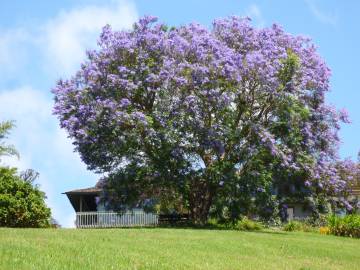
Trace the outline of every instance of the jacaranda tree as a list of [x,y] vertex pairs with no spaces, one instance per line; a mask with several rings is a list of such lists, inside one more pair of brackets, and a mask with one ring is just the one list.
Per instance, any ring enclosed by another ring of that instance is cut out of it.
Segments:
[[[247,213],[254,205],[260,215],[269,217],[280,207],[278,198],[284,195],[284,186],[300,190],[303,196],[310,196],[315,189],[325,193],[328,186],[322,183],[327,166],[336,159],[339,123],[348,121],[345,111],[339,112],[325,104],[324,94],[329,90],[330,70],[318,54],[315,47],[308,38],[288,34],[278,25],[262,29],[251,27],[249,19],[234,17],[214,21],[211,31],[197,24],[170,28],[156,22],[156,18],[144,17],[129,31],[113,31],[109,26],[105,26],[99,40],[99,49],[87,52],[87,59],[75,76],[68,80],[60,80],[53,90],[55,97],[54,112],[60,120],[61,126],[67,130],[83,160],[89,169],[106,174],[102,182],[109,202],[131,206],[150,198],[179,201],[189,210],[193,221],[200,224],[206,221],[210,211],[218,212],[226,206],[234,217]],[[334,177],[332,185],[339,185]]]

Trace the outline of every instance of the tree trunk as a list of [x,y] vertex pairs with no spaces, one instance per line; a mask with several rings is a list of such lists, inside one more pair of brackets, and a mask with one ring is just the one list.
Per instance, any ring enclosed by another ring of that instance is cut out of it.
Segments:
[[204,180],[200,179],[194,179],[190,186],[189,207],[190,205],[190,218],[192,222],[196,225],[202,225],[206,224],[208,218],[210,207],[211,206],[214,192],[209,183]]

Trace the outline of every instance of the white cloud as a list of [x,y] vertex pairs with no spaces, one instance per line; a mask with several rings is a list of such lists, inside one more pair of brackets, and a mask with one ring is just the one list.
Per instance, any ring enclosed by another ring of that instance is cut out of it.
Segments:
[[19,70],[23,68],[28,60],[27,53],[27,46],[32,45],[33,41],[30,34],[27,30],[20,28],[9,30],[4,30],[0,31],[0,65],[1,79],[3,80],[15,77]]
[[[18,141],[25,134],[28,141],[34,143],[32,144],[40,145],[44,142],[42,137],[45,135],[38,133],[43,130],[43,125],[47,126],[52,120],[48,118],[51,113],[52,103],[44,94],[29,87],[21,87],[14,90],[4,90],[0,92],[0,118],[5,118],[11,120],[16,120],[15,125],[17,126],[12,137],[14,141]],[[31,146],[26,143],[27,146]]]
[[264,27],[265,25],[265,20],[262,14],[261,10],[256,4],[252,4],[247,8],[245,12],[246,16],[250,17],[253,20],[257,27]]
[[77,7],[59,12],[56,16],[44,22],[40,25],[28,25],[17,28],[4,30],[0,29],[0,70],[1,74],[0,83],[9,78],[12,79],[16,78],[21,71],[24,76],[34,67],[31,62],[34,58],[38,57],[47,75],[54,79],[60,76],[71,76],[79,67],[81,62],[84,58],[86,49],[96,48],[96,42],[103,26],[110,24],[114,29],[118,30],[130,28],[138,18],[138,16],[135,4],[130,0],[118,0],[100,4]]
[[336,25],[338,20],[338,16],[334,13],[326,12],[322,11],[315,3],[317,1],[313,0],[305,0],[305,2],[313,16],[319,21],[324,24],[326,24],[334,26]]
[[[58,122],[51,112],[53,103],[50,93],[37,90],[30,86],[0,89],[0,120],[15,120],[16,128],[12,131],[9,142],[15,145],[20,154],[21,158],[5,158],[1,162],[17,167],[21,170],[32,168],[39,172],[40,176],[37,182],[48,197],[47,203],[52,209],[53,216],[64,226],[73,228],[74,212],[67,198],[60,193],[73,188],[79,188],[95,184],[97,176],[86,170],[86,166],[82,163],[78,154],[73,152],[73,147],[65,131],[60,129]],[[24,74],[30,73],[40,65],[44,66],[46,71],[39,69],[37,79],[44,77],[49,81],[49,77],[67,76],[75,71],[83,59],[87,48],[94,48],[101,29],[105,24],[110,24],[115,29],[129,28],[137,19],[137,14],[135,6],[132,1],[120,0],[105,4],[80,7],[61,12],[56,16],[40,25],[0,31],[0,84],[6,82],[5,74],[13,78],[21,78]],[[16,80],[21,83],[21,79]]]
[[88,6],[80,9],[76,9],[61,12],[57,17],[49,21],[45,27],[45,35],[43,43],[46,52],[47,62],[50,66],[52,70],[58,73],[57,75],[68,76],[78,69],[80,63],[84,58],[86,49],[95,48],[96,41],[103,26],[109,23],[115,29],[119,29],[130,28],[137,19],[138,16],[134,4],[127,1],[119,1],[114,4],[106,6]]
[[[11,163],[23,169],[33,163],[31,156],[24,156],[23,153],[36,154],[44,154],[44,156],[52,156],[58,159],[65,160],[74,167],[85,167],[77,154],[73,153],[73,146],[65,131],[59,127],[58,121],[52,114],[53,101],[51,96],[41,91],[26,86],[21,88],[0,91],[0,120],[15,120],[15,127],[10,137],[10,142],[20,149],[20,161],[15,158],[7,158]],[[51,160],[44,159],[42,162],[43,165],[48,165]]]

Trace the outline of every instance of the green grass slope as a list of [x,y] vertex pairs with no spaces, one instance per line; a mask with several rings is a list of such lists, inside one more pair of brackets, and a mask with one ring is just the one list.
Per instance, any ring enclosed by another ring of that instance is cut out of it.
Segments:
[[290,233],[269,231],[265,232],[246,232],[218,230],[174,229],[102,229],[86,230],[64,229],[16,229],[0,228],[0,269],[10,270],[15,269],[67,269],[179,269],[272,269],[360,269],[360,240],[309,233],[294,232]]

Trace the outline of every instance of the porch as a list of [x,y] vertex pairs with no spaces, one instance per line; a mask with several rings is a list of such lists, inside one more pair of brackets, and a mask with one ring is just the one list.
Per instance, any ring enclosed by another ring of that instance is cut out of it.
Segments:
[[156,226],[158,225],[159,219],[158,215],[153,213],[147,213],[143,211],[131,211],[123,213],[119,213],[110,211],[105,211],[101,212],[76,212],[76,219],[75,223],[77,228],[100,228],[123,227],[135,227]]

